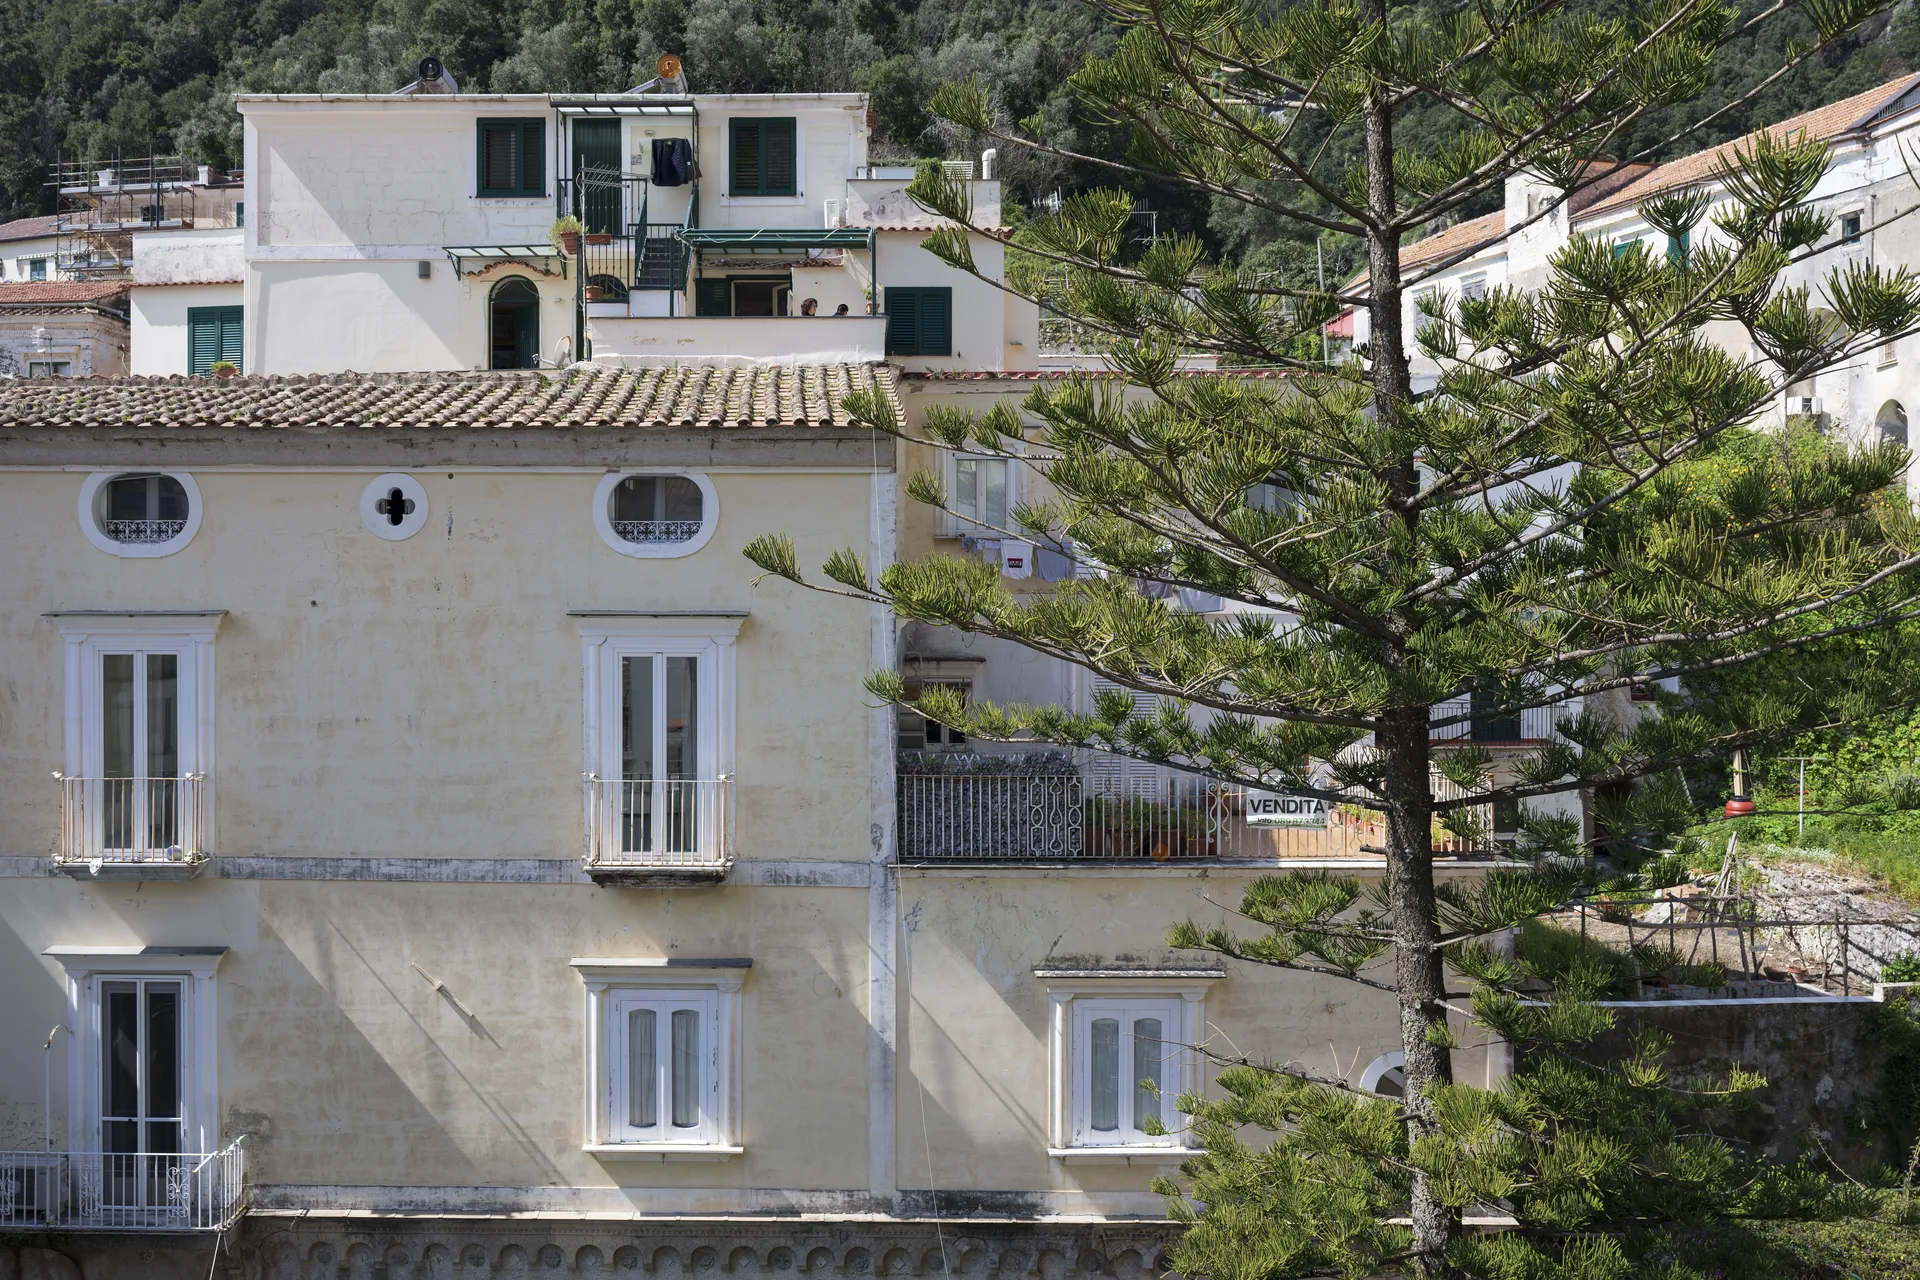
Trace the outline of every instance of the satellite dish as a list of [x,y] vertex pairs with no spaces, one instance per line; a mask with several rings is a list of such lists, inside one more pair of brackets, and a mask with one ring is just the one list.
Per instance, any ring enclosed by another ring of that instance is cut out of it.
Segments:
[[674,80],[680,77],[682,70],[681,60],[677,56],[670,54],[662,54],[656,61],[656,73],[662,80]]

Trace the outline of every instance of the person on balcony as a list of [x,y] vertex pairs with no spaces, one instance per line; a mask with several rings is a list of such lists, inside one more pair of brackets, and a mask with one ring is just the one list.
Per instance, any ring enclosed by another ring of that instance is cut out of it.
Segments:
[[802,301],[801,308],[801,315],[807,317],[817,317],[818,300],[810,297]]

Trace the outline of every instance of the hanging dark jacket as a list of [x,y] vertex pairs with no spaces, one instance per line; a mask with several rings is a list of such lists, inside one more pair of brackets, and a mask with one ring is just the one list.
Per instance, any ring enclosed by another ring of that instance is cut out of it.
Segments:
[[652,181],[655,186],[672,187],[687,185],[693,176],[694,168],[691,141],[682,138],[653,139],[652,146]]

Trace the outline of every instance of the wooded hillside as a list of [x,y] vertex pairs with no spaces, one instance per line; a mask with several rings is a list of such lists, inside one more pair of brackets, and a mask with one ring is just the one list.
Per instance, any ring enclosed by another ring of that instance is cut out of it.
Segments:
[[[58,155],[92,158],[174,152],[227,168],[240,164],[240,124],[228,98],[233,91],[387,92],[406,84],[420,55],[437,53],[468,91],[620,91],[648,78],[659,52],[680,54],[695,91],[865,91],[871,93],[885,147],[901,156],[971,152],[975,142],[934,131],[922,106],[936,86],[977,75],[992,87],[996,107],[1012,121],[1039,117],[1048,136],[1084,153],[1105,154],[1125,140],[1077,111],[1064,82],[1087,53],[1111,46],[1114,33],[1083,0],[123,0],[0,0],[0,220],[52,210],[45,169]],[[1693,150],[1920,67],[1920,28],[1908,3],[1855,39],[1810,62],[1679,149]],[[1141,204],[1157,213],[1157,227],[1201,233],[1224,256],[1299,277],[1314,270],[1313,242],[1183,193],[1142,190]],[[1004,175],[1016,202],[1112,180],[1098,167],[1037,163],[1007,155]],[[1750,45],[1730,48],[1716,90],[1686,109],[1699,119],[1750,87],[1779,52]],[[1629,145],[1646,146],[1684,123],[1669,117],[1647,122]],[[1450,119],[1413,120],[1402,136],[1438,138],[1456,127]],[[1327,270],[1345,271],[1350,249],[1328,243]],[[1762,24],[1768,45],[1790,38],[1789,22]],[[1598,7],[1624,9],[1631,0],[1599,0]]]

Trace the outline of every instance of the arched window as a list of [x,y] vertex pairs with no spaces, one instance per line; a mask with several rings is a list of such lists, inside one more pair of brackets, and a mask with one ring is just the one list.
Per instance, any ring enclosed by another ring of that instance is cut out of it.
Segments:
[[523,277],[513,277],[495,284],[489,296],[490,367],[496,369],[529,369],[538,367],[540,347],[538,314],[539,294],[532,282]]
[[1357,1086],[1362,1091],[1386,1098],[1403,1099],[1406,1093],[1405,1056],[1403,1051],[1395,1050],[1383,1054],[1375,1059],[1361,1072]]
[[1909,442],[1907,416],[1903,407],[1897,400],[1889,400],[1879,410],[1876,417],[1877,433],[1881,441],[1892,441],[1905,447]]

